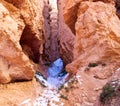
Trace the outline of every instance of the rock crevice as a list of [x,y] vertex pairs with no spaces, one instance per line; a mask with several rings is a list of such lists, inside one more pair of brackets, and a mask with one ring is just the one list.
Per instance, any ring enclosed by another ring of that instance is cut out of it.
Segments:
[[44,37],[45,41],[43,55],[43,60],[47,61],[48,62],[52,62],[59,58],[59,53],[58,38],[58,26],[59,28],[58,23],[58,11],[57,4],[57,0],[44,0],[44,8],[43,12],[44,16],[44,29],[45,27],[44,32]]

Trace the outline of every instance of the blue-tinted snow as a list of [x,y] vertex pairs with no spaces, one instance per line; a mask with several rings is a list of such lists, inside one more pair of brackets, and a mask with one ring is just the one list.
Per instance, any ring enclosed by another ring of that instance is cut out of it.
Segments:
[[58,59],[52,63],[51,67],[48,68],[48,76],[47,80],[43,79],[43,77],[36,74],[37,75],[35,75],[37,79],[41,82],[43,82],[41,83],[45,85],[45,86],[57,88],[60,87],[64,82],[65,84],[65,80],[68,75],[67,72],[63,71],[63,62],[61,58]]

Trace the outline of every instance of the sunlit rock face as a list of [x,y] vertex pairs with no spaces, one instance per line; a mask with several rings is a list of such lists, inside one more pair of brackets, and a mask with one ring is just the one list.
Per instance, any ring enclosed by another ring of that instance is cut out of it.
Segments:
[[103,78],[103,79],[111,75],[114,69],[118,68],[120,65],[120,26],[120,21],[118,17],[116,15],[116,11],[114,6],[110,4],[106,4],[102,2],[82,2],[79,8],[77,21],[75,25],[76,33],[75,43],[74,50],[74,61],[70,64],[66,66],[66,70],[71,73],[75,74],[81,66],[82,67],[95,67],[91,65],[91,63],[95,63],[96,64],[95,68],[91,69],[97,74],[95,76],[99,78]]
[[[23,31],[22,32],[20,39],[20,44],[24,53],[28,56],[27,57],[35,63],[40,64],[42,64],[43,46],[44,42],[45,43],[43,35],[44,35],[44,22],[43,15],[44,3],[43,1],[45,0],[32,0],[34,1],[26,0],[4,0],[6,1],[18,9],[20,13],[20,17],[24,22],[25,26]],[[37,71],[41,71],[42,65],[40,65],[38,66],[41,68],[37,69]]]
[[5,2],[0,2],[0,36],[0,83],[7,83],[11,81],[22,80],[29,80],[33,78],[34,74],[33,66],[30,62],[28,58],[22,51],[22,49],[19,42],[21,37],[22,32],[25,26],[24,22],[23,21],[20,17],[20,13],[19,10],[12,5]]
[[[78,10],[80,3],[84,1],[85,0],[66,0],[62,1],[64,2],[64,9],[63,13],[64,19],[65,22],[74,34],[76,33],[75,28],[75,24],[77,20],[77,16]],[[105,3],[110,3],[114,5],[114,3],[115,5],[114,0],[90,0],[92,2],[93,1],[94,2],[101,1]],[[90,1],[88,0],[86,0],[88,1]]]
[[21,17],[19,18],[22,18],[25,24],[25,27],[22,33],[21,40],[20,38],[20,43],[25,53],[26,54],[28,55],[30,59],[34,61],[36,63],[40,62],[39,61],[40,55],[42,54],[43,50],[43,11],[44,5],[43,0],[31,0],[33,1],[27,0],[4,0],[11,4],[15,6],[17,9],[18,7]]
[[[32,104],[33,101],[31,100],[35,99],[36,95],[37,95],[36,93],[36,89],[40,91],[42,89],[37,88],[37,82],[35,80],[34,78],[34,80],[25,82],[14,83],[6,84],[0,84],[1,93],[0,98],[0,105],[3,106],[19,105],[24,105],[22,106]],[[27,102],[24,102],[25,101]]]

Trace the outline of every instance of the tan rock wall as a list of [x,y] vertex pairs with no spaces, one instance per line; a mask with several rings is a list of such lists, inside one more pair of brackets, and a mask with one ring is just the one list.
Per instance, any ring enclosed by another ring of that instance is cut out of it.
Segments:
[[30,60],[30,59],[36,63],[39,63],[40,55],[42,54],[43,50],[43,13],[42,15],[44,5],[43,4],[43,0],[37,0],[33,1],[21,0],[0,0],[0,36],[1,34],[0,41],[0,52],[1,50],[0,56],[0,60],[1,66],[0,71],[1,69],[0,83],[7,83],[11,81],[22,80],[29,80],[33,78],[34,76],[35,69],[33,69],[34,67],[33,63]]
[[64,3],[64,12],[63,10],[64,20],[65,22],[74,34],[76,34],[75,28],[75,24],[77,20],[77,15],[79,6],[81,2],[86,1],[95,1],[93,2],[101,1],[105,3],[110,3],[114,5],[115,5],[114,0],[65,0],[63,1]]
[[28,58],[22,51],[22,49],[20,45],[20,38],[23,30],[25,26],[24,22],[23,21],[20,17],[20,13],[19,10],[10,4],[7,3],[3,1],[1,1],[0,4],[0,12],[1,16],[0,21],[1,25],[0,26],[0,64],[1,62],[0,67],[1,74],[0,79],[0,83],[7,83],[11,81],[22,80],[29,80],[33,78],[34,74],[33,66],[30,62]]
[[[79,68],[83,66],[87,66],[89,63],[93,63],[102,62],[106,64],[106,67],[100,69],[103,72],[110,71],[107,73],[112,73],[111,71],[115,70],[113,69],[119,67],[120,57],[120,50],[119,52],[120,44],[120,37],[119,35],[120,31],[119,27],[120,25],[120,21],[118,17],[117,18],[115,8],[113,5],[102,3],[104,2],[84,2],[82,3],[81,4],[78,13],[78,18],[75,26],[76,32],[75,44],[74,49],[74,60],[71,65],[70,63],[67,67],[68,72],[75,73],[76,73]],[[99,69],[99,68],[97,69],[98,71]]]
[[[12,4],[19,9],[21,17],[19,18],[22,18],[24,20],[25,26],[24,30],[22,34],[20,43],[21,43],[23,49],[28,56],[29,54],[30,60],[31,58],[34,62],[38,63],[39,62],[40,54],[42,54],[43,49],[42,44],[43,46],[43,9],[44,5],[43,0],[36,0],[32,1],[28,0],[4,0]],[[28,52],[26,49],[26,47],[30,49],[32,53]]]

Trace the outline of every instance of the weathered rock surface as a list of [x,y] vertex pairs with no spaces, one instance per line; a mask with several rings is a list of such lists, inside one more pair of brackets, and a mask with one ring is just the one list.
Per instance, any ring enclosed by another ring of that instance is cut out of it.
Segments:
[[[69,100],[65,100],[65,98],[61,99],[64,101],[65,106],[74,106],[72,105],[79,106],[119,106],[120,100],[120,89],[119,91],[120,83],[120,68],[114,71],[116,72],[112,75],[112,76],[107,79],[99,79],[94,77],[94,73],[93,73],[90,71],[84,71],[84,68],[82,68],[81,71],[79,71],[67,84],[66,83],[62,89],[62,94]],[[103,86],[107,84],[105,83],[110,83],[114,89],[110,89],[112,88],[110,86],[106,86],[107,90],[106,88],[104,92],[103,91]],[[102,100],[106,102],[105,103],[101,103],[100,100],[100,95],[102,91]]]
[[66,0],[62,2],[64,2],[64,8],[63,12],[64,20],[65,22],[74,34],[75,34],[75,24],[77,20],[77,14],[80,3],[84,0]]
[[19,9],[17,9],[11,5],[5,2],[1,2],[0,5],[0,24],[1,22],[0,31],[0,64],[1,62],[0,67],[1,72],[0,77],[0,83],[7,83],[11,81],[20,80],[29,80],[33,78],[34,74],[33,66],[32,65],[29,61],[29,60],[26,55],[22,52],[22,49],[19,43],[22,32],[23,28],[24,30],[25,25],[23,21],[23,20],[20,19],[20,14],[18,10]]
[[[64,100],[65,104],[65,106],[75,106],[73,105],[78,106],[93,106],[94,103],[96,99],[99,95],[103,86],[104,86],[107,81],[107,79],[101,80],[102,79],[98,79],[94,77],[94,73],[84,71],[84,69],[83,69],[77,73],[75,77],[74,76],[71,82],[70,80],[70,84],[69,82],[66,87],[66,84],[62,90],[63,91],[63,95],[66,95],[64,96],[68,98],[67,102],[66,100]],[[96,104],[95,106],[97,106]]]
[[95,103],[94,106],[119,106],[120,102],[120,68],[116,70],[116,71],[107,83],[104,85],[100,94],[98,97],[98,98]]
[[[42,54],[43,50],[43,22],[43,12],[42,14],[44,6],[43,0],[33,0],[35,1],[27,0],[4,0],[12,4],[17,8],[19,9],[21,16],[22,19],[24,20],[25,26],[24,30],[22,34],[20,42],[22,46],[23,49],[28,56],[29,54],[30,59],[34,61],[36,63],[38,63],[39,62],[40,54]],[[29,51],[30,49],[31,51],[31,52]]]
[[[48,67],[42,67],[45,65],[44,61],[48,65],[53,61],[59,57],[62,58],[66,66],[67,71],[72,74],[76,74],[76,77],[69,84],[69,86],[66,86],[62,89],[63,95],[60,96],[67,100],[63,100],[65,106],[93,106],[94,103],[102,90],[102,88],[109,80],[109,79],[116,70],[116,69],[120,68],[120,20],[116,15],[116,11],[114,5],[112,4],[112,0],[100,0],[103,2],[98,2],[98,0],[92,0],[95,2],[83,2],[83,0],[58,0],[58,4],[56,0],[0,0],[0,65],[0,83],[6,83],[14,81],[32,80],[35,71],[31,60],[37,63],[44,63],[39,65],[39,70],[44,72],[41,73],[47,76],[46,71]],[[31,105],[37,102],[39,106],[41,101],[50,103],[51,96],[49,98],[49,94],[52,95],[51,90],[49,90],[50,94],[46,88],[43,96],[47,95],[45,99],[41,99],[42,95],[41,91],[45,88],[42,88],[37,84],[35,80],[28,82],[23,82],[15,83],[4,85],[0,85],[1,92],[0,97],[0,106],[22,105]],[[120,97],[114,98],[110,101],[106,103],[106,106],[110,106],[112,103],[118,106],[119,105]],[[119,72],[114,75],[115,79],[120,77]],[[99,106],[99,102],[94,106]],[[119,1],[117,5],[119,9]],[[120,89],[117,89],[118,94]],[[40,98],[35,98],[38,96]]]
[[[75,26],[76,32],[75,44],[74,49],[74,61],[70,64],[66,66],[67,71],[74,74],[78,71],[80,67],[95,67],[93,68],[92,69],[93,71],[96,75],[95,76],[102,79],[106,78],[111,75],[114,70],[115,69],[119,67],[120,67],[120,26],[120,21],[118,17],[117,18],[115,8],[114,6],[110,4],[106,4],[102,2],[82,2],[79,9],[78,14],[78,18]],[[95,66],[92,66],[91,63],[96,64]]]
[[[63,13],[64,19],[65,22],[74,34],[76,33],[75,28],[75,24],[77,20],[77,15],[80,3],[84,1],[85,0],[65,0],[63,1],[64,3],[64,9]],[[110,3],[114,5],[114,0],[89,0],[94,2],[101,1],[105,3]]]
[[25,82],[21,82],[13,83],[2,85],[0,85],[1,94],[0,97],[0,106],[26,106],[28,105],[33,106],[34,102],[34,101],[39,95],[42,90],[42,88],[39,84],[39,83],[36,82],[35,79],[34,80]]
[[[59,17],[60,18],[59,21],[59,26],[60,24],[59,28],[60,32],[59,30],[60,34],[59,33],[60,37],[59,35],[60,39],[60,55],[63,59],[65,63],[66,64],[67,64],[73,61],[73,49],[76,32],[75,28],[75,24],[77,20],[77,16],[79,8],[79,6],[83,0],[62,0],[58,1],[61,2],[58,4],[63,6],[60,6],[59,13],[60,13]],[[113,0],[101,0],[102,2],[114,4]],[[60,12],[61,10],[62,9],[63,9],[62,13]],[[94,0],[94,2],[96,1],[97,3],[97,0]],[[63,14],[63,18],[62,15],[60,14]],[[66,33],[63,33],[64,32]]]

